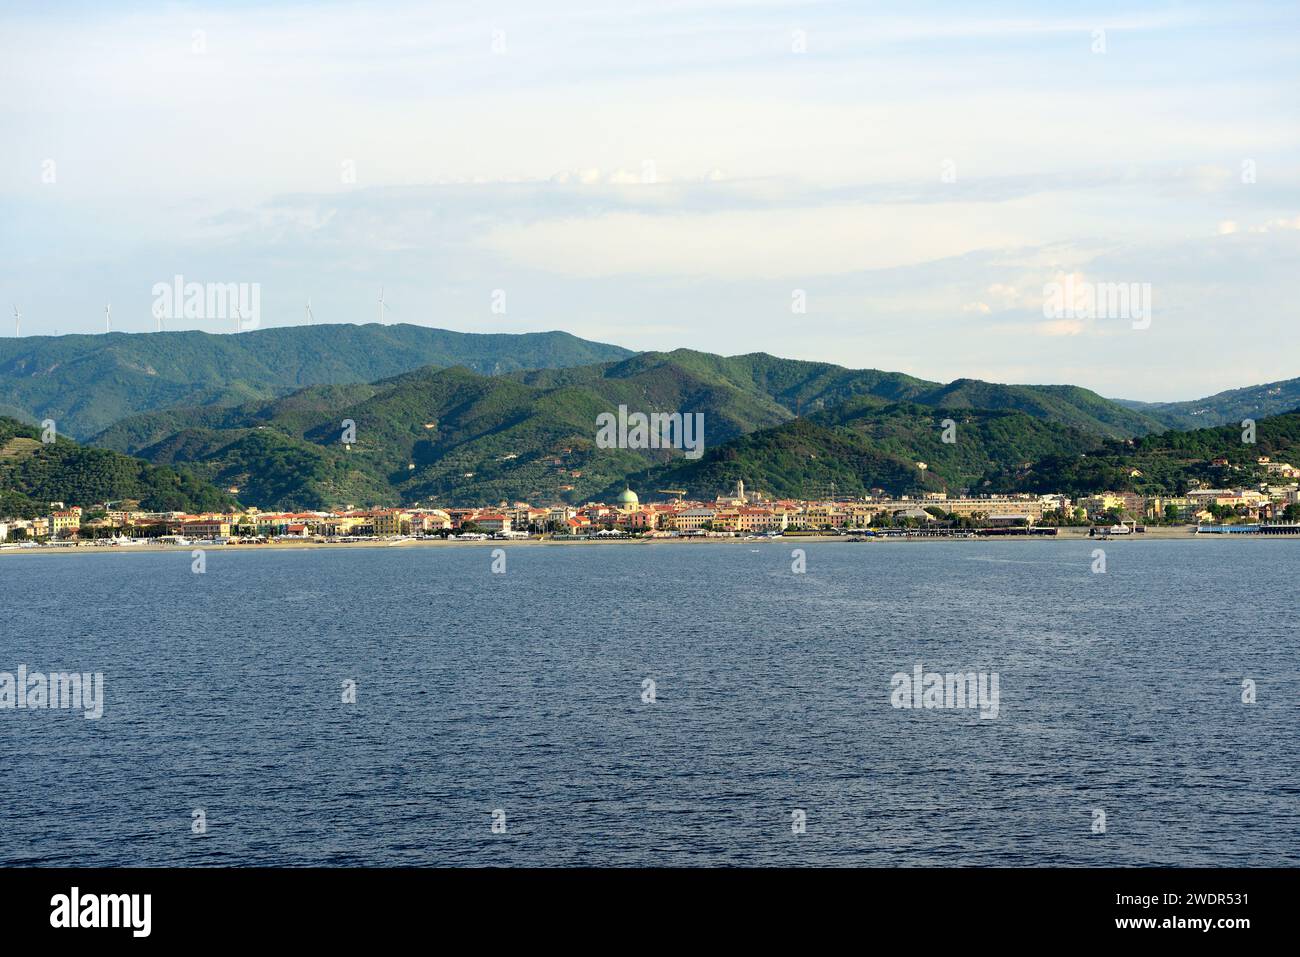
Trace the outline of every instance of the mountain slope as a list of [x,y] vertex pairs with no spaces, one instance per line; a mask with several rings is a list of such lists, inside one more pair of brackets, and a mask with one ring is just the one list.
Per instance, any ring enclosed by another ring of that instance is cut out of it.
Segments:
[[[781,359],[759,354],[735,358],[682,351],[640,354],[611,362],[485,377],[466,369],[419,369],[368,385],[315,386],[273,399],[220,408],[171,409],[126,418],[95,437],[97,444],[163,464],[184,464],[220,486],[239,488],[241,497],[262,507],[299,508],[422,501],[473,505],[509,499],[584,501],[633,476],[661,487],[714,488],[721,475],[763,481],[790,494],[810,483],[835,481],[841,488],[969,487],[991,469],[1030,463],[1048,454],[1095,448],[1101,437],[1149,427],[1141,416],[1086,391],[1069,387],[1005,386],[962,379],[946,387],[892,373]],[[631,411],[701,413],[707,450],[793,422],[792,402],[817,429],[795,429],[730,448],[723,458],[681,462],[665,451],[595,448],[596,416],[624,405]],[[957,444],[941,443],[939,422],[950,417],[959,423]],[[356,422],[356,440],[346,448],[340,440],[344,420]],[[785,437],[795,437],[808,459],[795,468],[800,452],[783,449]],[[815,445],[825,442],[818,466],[812,466]],[[920,475],[917,460],[929,463],[932,474]],[[971,409],[971,402],[987,402],[993,410]]]
[[722,356],[679,348],[669,353],[644,353],[618,364],[612,364],[607,375],[621,377],[625,368],[649,369],[669,365],[689,371],[701,380],[728,386],[767,398],[790,415],[828,406],[859,395],[868,395],[891,399],[909,399],[933,389],[939,385],[901,373],[867,369],[851,369],[827,363],[785,359],[761,353],[732,356]]
[[[170,410],[128,418],[97,436],[98,444],[139,455],[157,463],[180,464],[221,485],[239,487],[241,498],[265,507],[313,507],[348,504],[381,504],[431,499],[479,504],[506,497],[579,500],[619,477],[670,456],[666,450],[604,450],[595,448],[596,418],[624,400],[649,411],[684,409],[706,415],[707,429],[723,438],[735,435],[751,413],[764,421],[780,420],[778,412],[757,408],[753,397],[698,381],[688,374],[657,376],[652,383],[627,378],[589,387],[561,384],[542,389],[508,377],[485,377],[463,368],[425,368],[370,385],[312,387],[278,399],[225,409]],[[355,423],[355,441],[343,444],[343,422]]]
[[1286,380],[1230,390],[1200,399],[1184,402],[1150,403],[1127,400],[1115,400],[1120,404],[1160,421],[1167,427],[1177,429],[1197,429],[1229,424],[1239,425],[1244,418],[1258,419],[1283,413],[1300,406],[1300,378]]
[[1138,410],[1128,409],[1089,390],[1076,386],[1044,385],[1005,385],[969,379],[960,379],[916,397],[917,402],[950,409],[1018,410],[1032,416],[1112,438],[1122,438],[1146,434],[1163,429],[1165,425],[1158,419]]
[[1021,491],[1058,491],[1076,496],[1104,490],[1133,491],[1142,494],[1182,494],[1198,482],[1202,488],[1249,487],[1268,478],[1267,470],[1257,460],[1264,455],[1276,462],[1295,464],[1300,458],[1300,409],[1257,421],[1255,444],[1243,443],[1241,427],[1233,425],[1187,431],[1170,431],[1130,441],[1109,441],[1087,455],[1050,455],[1021,468],[1010,465],[989,473],[988,480],[1002,488]]
[[[708,357],[643,354],[608,364],[487,377],[463,368],[424,368],[371,384],[311,387],[279,398],[227,408],[174,409],[128,418],[96,437],[99,443],[162,465],[180,465],[222,487],[238,487],[241,499],[268,508],[309,508],[356,504],[430,503],[482,506],[502,499],[577,502],[609,496],[629,481],[640,490],[679,488],[709,498],[740,479],[771,494],[801,497],[825,493],[832,484],[843,495],[880,487],[896,493],[929,489],[1089,493],[1107,488],[1180,489],[1193,477],[1241,482],[1241,478],[1215,472],[1207,463],[1222,454],[1246,467],[1274,446],[1279,423],[1270,419],[1256,446],[1243,446],[1233,428],[1211,434],[1172,432],[1127,440],[1106,439],[1093,431],[1118,406],[1097,406],[1092,393],[1067,387],[996,386],[965,380],[933,389],[884,374],[856,380],[850,371],[746,356],[742,374]],[[687,460],[679,452],[595,448],[596,418],[622,403],[637,411],[703,412],[707,445],[703,459]],[[869,387],[915,394],[917,399],[902,402],[862,393],[796,419],[775,399],[743,387],[759,380],[785,398],[795,392],[817,397]],[[940,398],[1010,404],[1013,408],[932,407],[921,402]],[[946,419],[953,420],[955,442],[942,441]],[[342,443],[345,421],[355,423],[355,436]],[[1053,420],[1081,421],[1088,429]],[[1146,479],[1127,475],[1135,467]]]
[[[624,404],[631,411],[688,409],[706,414],[708,434],[712,441],[719,441],[790,419],[794,416],[777,398],[752,383],[721,376],[699,363],[682,362],[681,358],[708,355],[681,350],[673,353],[642,353],[619,361],[575,368],[527,371],[509,376],[535,388],[549,389],[570,387],[586,389],[606,399],[611,408]],[[723,357],[707,356],[711,359],[726,361]]]
[[233,497],[185,472],[161,467],[108,450],[84,447],[62,437],[47,445],[40,441],[40,431],[10,418],[0,418],[0,516],[29,518],[48,513],[50,502],[61,501],[69,506],[136,498],[147,511],[198,511],[221,510],[233,504]]
[[[900,373],[850,369],[826,363],[778,358],[762,353],[726,357],[682,349],[668,353],[643,353],[621,361],[583,367],[518,373],[514,377],[533,385],[550,386],[562,383],[601,389],[607,395],[610,381],[632,379],[643,382],[666,369],[693,376],[698,381],[753,396],[758,403],[749,414],[749,428],[740,428],[741,433],[801,414],[811,414],[862,395],[952,409],[980,409],[1021,411],[1031,416],[1111,438],[1126,438],[1163,429],[1161,421],[1077,386],[1008,385],[963,378],[948,384],[930,382]],[[744,413],[731,420],[743,425]]]
[[[862,397],[774,428],[757,431],[708,450],[699,461],[677,461],[630,476],[633,487],[648,489],[681,488],[696,497],[710,498],[742,478],[749,487],[782,497],[810,498],[828,494],[832,483],[837,494],[857,496],[876,486],[894,494],[935,490],[991,491],[981,480],[988,471],[1005,463],[1027,464],[1048,454],[1074,454],[1100,446],[1101,439],[1071,428],[1039,420],[1022,412],[933,409],[913,403],[891,403],[870,397]],[[955,423],[954,442],[943,442],[945,418]]]
[[134,413],[180,406],[229,405],[276,396],[308,385],[369,382],[420,367],[463,365],[489,376],[522,369],[587,364],[623,358],[633,353],[620,347],[586,341],[562,332],[511,334],[468,334],[408,325],[327,325],[269,328],[230,336],[197,332],[129,333],[0,339],[0,413],[31,421],[53,418],[63,434],[85,438]]

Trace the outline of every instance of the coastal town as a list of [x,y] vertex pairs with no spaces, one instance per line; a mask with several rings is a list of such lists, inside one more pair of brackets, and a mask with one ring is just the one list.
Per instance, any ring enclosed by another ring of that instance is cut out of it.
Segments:
[[1074,499],[1060,494],[887,496],[882,488],[855,499],[832,496],[810,500],[774,499],[737,481],[735,487],[709,501],[689,500],[683,490],[656,490],[657,501],[645,502],[629,487],[610,502],[538,505],[520,501],[475,508],[421,506],[343,509],[336,511],[263,511],[256,508],[201,514],[143,511],[136,501],[107,502],[81,507],[53,501],[47,516],[25,519],[0,517],[0,548],[125,544],[258,543],[280,540],[331,542],[435,538],[463,540],[507,539],[712,538],[824,534],[837,535],[979,536],[1056,534],[1056,529],[1086,527],[1090,533],[1129,534],[1143,531],[1147,525],[1182,526],[1193,532],[1300,532],[1300,468],[1261,460],[1269,479],[1255,488],[1196,488],[1178,496],[1144,496],[1118,490]]

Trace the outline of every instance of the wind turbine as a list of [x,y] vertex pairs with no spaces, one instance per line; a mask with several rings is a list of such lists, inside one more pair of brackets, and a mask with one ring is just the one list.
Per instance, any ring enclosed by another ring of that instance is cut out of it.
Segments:
[[15,303],[14,308],[15,330],[15,338],[20,337],[20,330],[21,314]]
[[385,310],[391,308],[385,303],[383,295],[383,290],[382,286],[379,293],[378,306],[378,312],[379,322],[381,325],[385,324]]
[[305,309],[306,323],[309,325],[313,324],[313,316],[310,298],[307,298]]
[[105,306],[106,324],[106,333],[111,333],[111,302]]

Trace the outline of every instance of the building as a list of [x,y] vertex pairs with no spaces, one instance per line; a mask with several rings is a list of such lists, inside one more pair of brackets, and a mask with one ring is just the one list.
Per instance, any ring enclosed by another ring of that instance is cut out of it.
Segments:
[[1032,526],[1033,522],[1030,516],[1026,514],[1001,514],[994,516],[990,516],[987,522],[988,526],[994,528],[1027,527]]
[[1269,457],[1263,456],[1258,459],[1258,464],[1262,466],[1271,477],[1295,478],[1300,477],[1300,470],[1291,464],[1280,462],[1272,462]]
[[1268,497],[1257,491],[1246,489],[1231,490],[1219,489],[1200,489],[1188,491],[1187,497],[1197,503],[1200,507],[1207,508],[1211,505],[1233,508],[1257,509],[1268,501]]
[[1042,521],[1045,503],[1036,496],[1024,495],[1022,496],[997,496],[970,498],[951,498],[931,503],[948,513],[961,518],[982,518],[987,519],[1004,515],[1029,515],[1034,522]]
[[733,508],[718,508],[711,526],[712,531],[733,532],[738,530],[738,522],[739,518],[737,510]]
[[681,532],[691,532],[703,530],[707,526],[711,529],[718,514],[716,509],[709,507],[695,507],[676,511],[672,520],[672,527]]
[[774,531],[785,531],[788,526],[788,513],[784,510],[749,507],[741,507],[735,510],[735,530],[742,533],[754,533]]
[[331,537],[361,534],[360,529],[369,528],[370,518],[357,515],[328,516],[317,524],[317,530],[319,534]]
[[409,514],[403,511],[394,509],[385,509],[372,512],[372,523],[375,535],[382,536],[395,536],[411,533],[411,520]]
[[570,506],[557,506],[547,509],[545,522],[549,523],[553,523],[557,526],[562,526],[577,515],[577,510]]
[[440,509],[421,509],[408,514],[410,534],[424,534],[432,531],[449,530],[452,526],[452,519],[448,513]]
[[836,503],[811,503],[804,507],[802,519],[806,528],[842,528],[849,524],[850,515],[846,508]]
[[746,492],[743,479],[738,479],[734,489],[730,496],[723,495],[717,497],[716,504],[720,506],[743,506],[751,502],[756,500],[756,496],[752,496]]
[[183,523],[178,530],[179,534],[192,539],[204,539],[227,538],[231,533],[231,523],[225,519],[211,520],[208,519]]
[[485,513],[476,516],[471,520],[481,531],[491,533],[511,531],[511,519],[509,515],[502,513]]
[[49,519],[49,532],[55,539],[70,537],[78,533],[81,523],[82,508],[74,507],[70,509],[51,512]]
[[625,512],[620,515],[615,523],[617,527],[631,531],[649,531],[657,529],[663,517],[663,513],[654,506],[643,506],[634,510]]
[[1096,495],[1080,499],[1078,505],[1083,508],[1090,519],[1101,519],[1108,513],[1114,512],[1125,513],[1131,516],[1143,516],[1146,511],[1146,502],[1143,497],[1130,492],[1104,492]]
[[1145,513],[1147,518],[1157,520],[1171,517],[1179,521],[1191,522],[1196,520],[1196,513],[1203,507],[1197,500],[1186,496],[1153,496],[1148,498]]

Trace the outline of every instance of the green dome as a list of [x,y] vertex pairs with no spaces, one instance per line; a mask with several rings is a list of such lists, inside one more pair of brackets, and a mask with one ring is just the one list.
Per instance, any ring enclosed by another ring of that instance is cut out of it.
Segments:
[[626,507],[637,507],[639,504],[639,499],[637,495],[628,488],[624,492],[620,493],[616,500],[619,506]]

